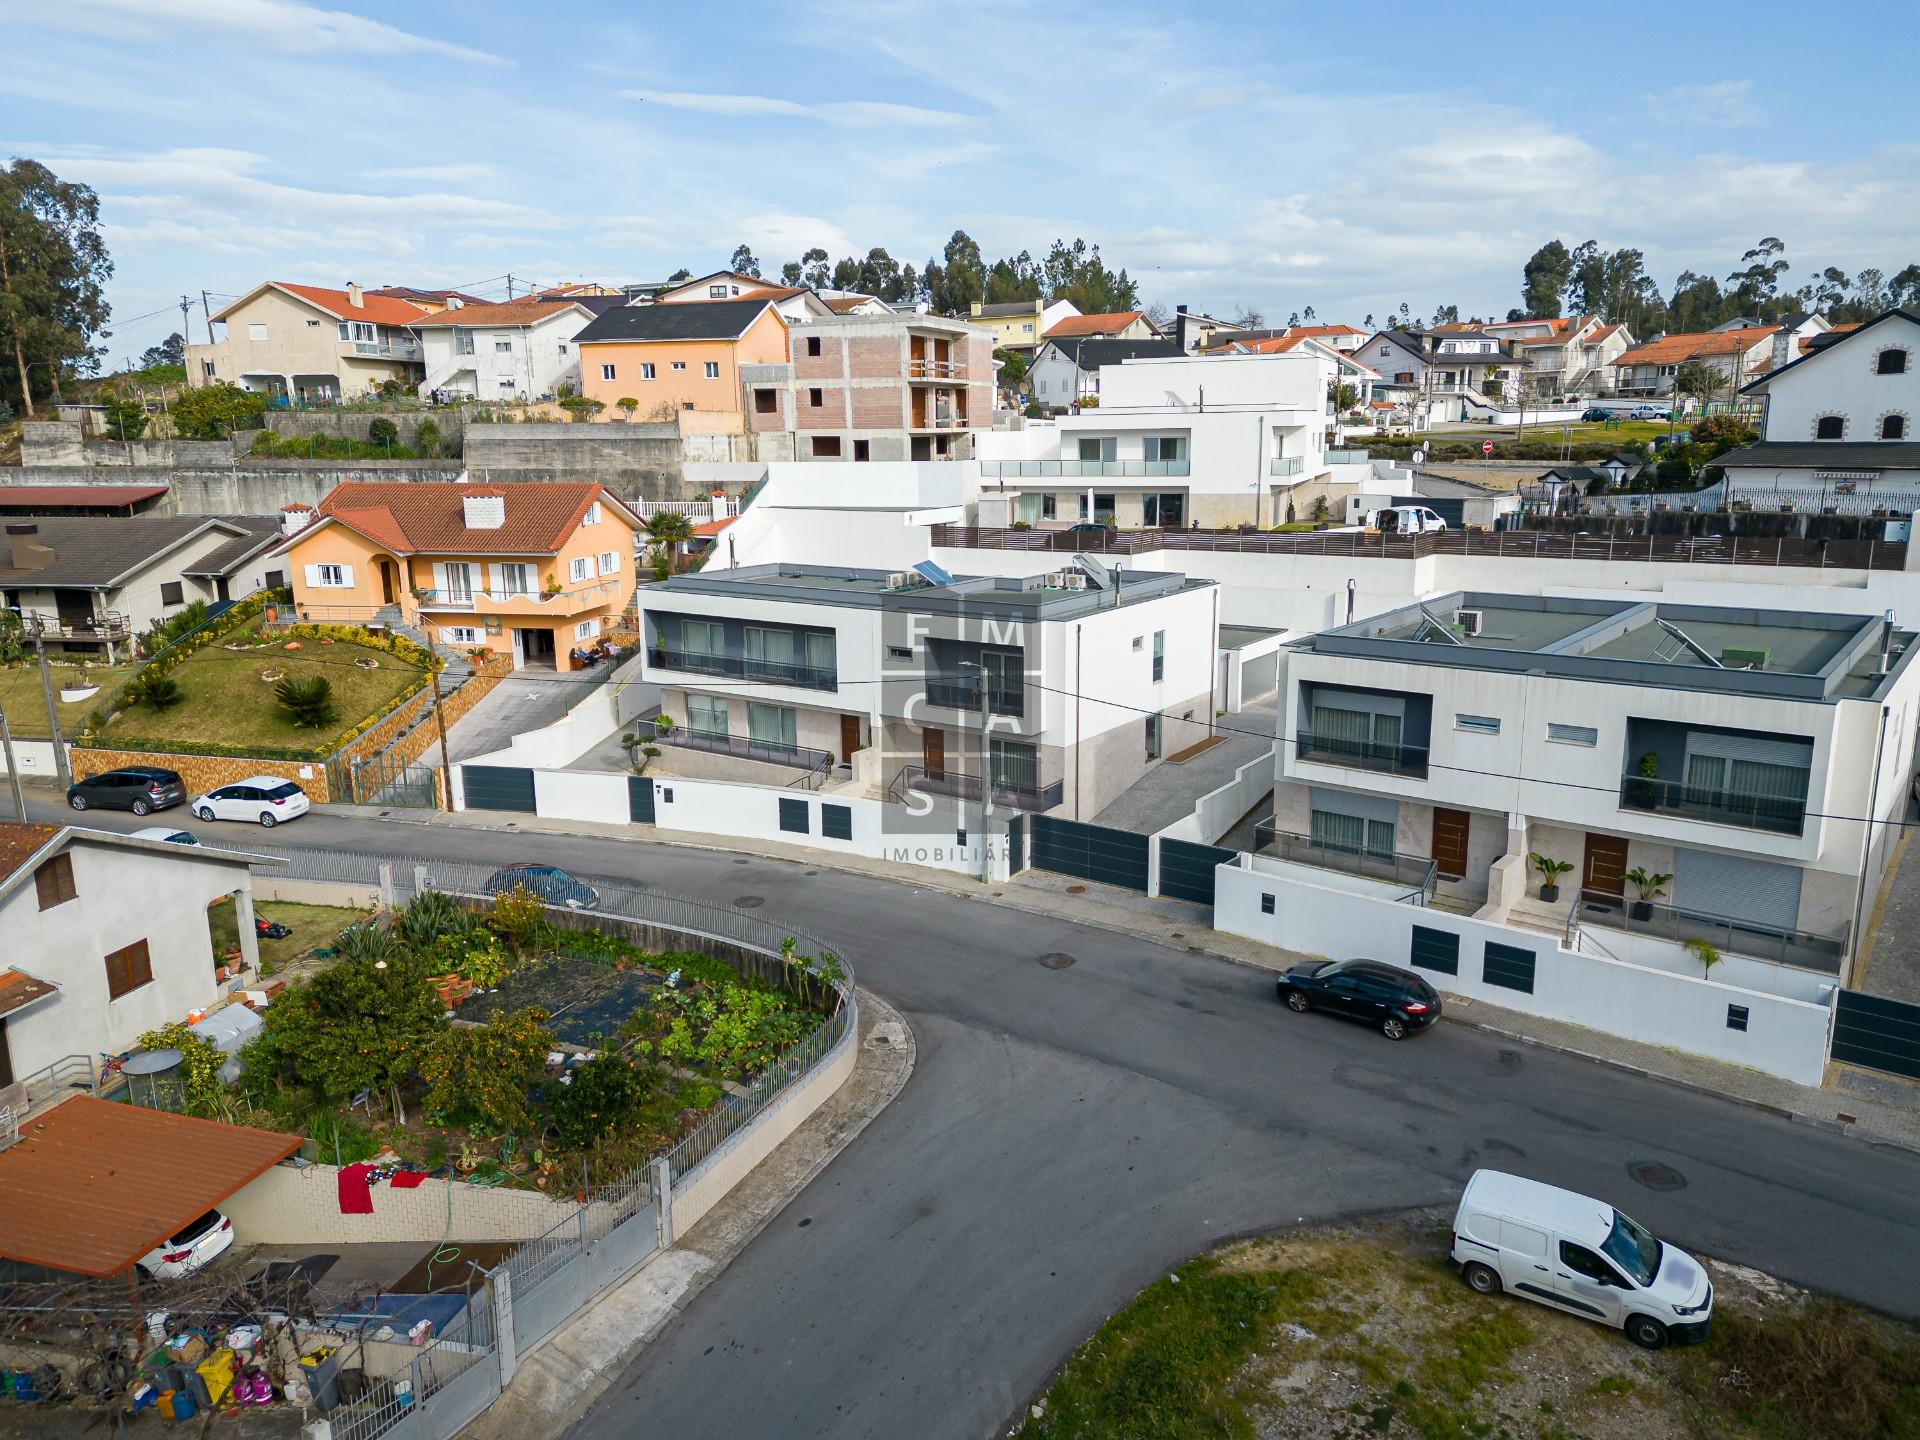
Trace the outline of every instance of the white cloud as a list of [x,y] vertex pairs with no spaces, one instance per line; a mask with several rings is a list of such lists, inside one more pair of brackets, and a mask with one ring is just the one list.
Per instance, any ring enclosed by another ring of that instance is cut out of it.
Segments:
[[505,58],[451,42],[425,37],[345,11],[325,9],[296,0],[86,0],[77,4],[48,4],[41,0],[0,0],[0,21],[76,33],[124,42],[128,40],[175,41],[184,30],[240,47],[263,47],[302,54],[321,52],[401,57],[432,53],[486,66],[509,64]]
[[430,180],[450,184],[496,180],[500,173],[499,166],[484,162],[370,168],[363,172],[367,177],[377,179]]
[[838,101],[809,105],[781,98],[746,94],[728,94],[635,89],[625,89],[615,92],[622,98],[667,108],[728,117],[759,117],[772,116],[823,121],[829,124],[868,127],[903,126],[918,128],[947,128],[968,123],[969,117],[960,113],[892,103],[869,101]]
[[1645,97],[1647,108],[1654,118],[1670,123],[1687,123],[1724,128],[1734,128],[1756,124],[1764,117],[1764,112],[1752,97],[1752,80],[1740,79],[1680,86]]

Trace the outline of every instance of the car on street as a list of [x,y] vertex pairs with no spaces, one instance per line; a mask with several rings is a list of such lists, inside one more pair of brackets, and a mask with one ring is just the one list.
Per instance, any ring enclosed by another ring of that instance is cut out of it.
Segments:
[[108,771],[73,782],[67,792],[67,803],[78,813],[92,808],[128,810],[139,817],[183,803],[188,796],[184,782],[178,772],[158,767],[135,766]]
[[1614,412],[1606,408],[1596,406],[1584,410],[1580,418],[1584,422],[1604,422],[1612,418]]
[[1426,981],[1409,971],[1366,958],[1335,961],[1312,961],[1294,965],[1276,979],[1277,998],[1297,1013],[1319,1010],[1356,1019],[1380,1029],[1388,1039],[1397,1041],[1432,1026],[1442,1013],[1439,995]]
[[230,820],[257,823],[266,829],[306,814],[311,806],[308,798],[298,785],[281,777],[258,775],[237,783],[216,788],[195,799],[192,804],[193,813],[203,821]]
[[1699,1260],[1665,1242],[1607,1203],[1523,1177],[1482,1169],[1470,1176],[1455,1216],[1449,1258],[1477,1294],[1496,1297],[1505,1291],[1624,1331],[1630,1340],[1648,1350],[1705,1339],[1714,1302],[1711,1280]]
[[1447,522],[1428,506],[1400,506],[1382,508],[1368,513],[1363,522],[1365,527],[1385,534],[1414,535],[1443,532],[1448,529]]
[[128,833],[131,838],[135,838],[189,846],[198,846],[198,839],[188,831],[167,826],[143,827]]
[[1627,418],[1634,420],[1664,420],[1670,418],[1671,412],[1669,407],[1649,404],[1641,404],[1633,407],[1628,413]]
[[562,905],[574,908],[591,908],[598,905],[600,898],[597,890],[558,867],[534,864],[518,864],[504,867],[493,872],[484,883],[485,892],[492,895],[504,894],[516,889],[524,889],[553,905]]
[[137,1276],[143,1281],[180,1279],[197,1272],[233,1246],[234,1236],[231,1220],[216,1208],[206,1212],[177,1233],[153,1248],[136,1263]]

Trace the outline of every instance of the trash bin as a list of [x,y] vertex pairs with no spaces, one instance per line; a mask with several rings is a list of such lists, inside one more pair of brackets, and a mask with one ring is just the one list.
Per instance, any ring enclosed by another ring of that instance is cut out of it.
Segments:
[[328,1348],[300,1358],[299,1365],[302,1375],[312,1396],[315,1408],[325,1415],[339,1404],[338,1368],[334,1350]]

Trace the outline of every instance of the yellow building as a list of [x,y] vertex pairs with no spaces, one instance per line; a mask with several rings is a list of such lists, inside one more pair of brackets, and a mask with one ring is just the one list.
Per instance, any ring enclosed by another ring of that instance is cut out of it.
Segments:
[[613,630],[635,592],[634,537],[643,524],[615,495],[596,483],[516,483],[506,485],[347,482],[336,487],[277,553],[287,556],[296,609],[301,618],[323,623],[397,623],[429,631],[436,645],[467,651],[480,647],[511,656],[516,667],[571,669],[570,651],[589,648]]
[[581,367],[581,394],[604,404],[598,418],[613,419],[627,415],[622,398],[636,401],[630,416],[639,421],[679,419],[683,433],[738,434],[745,432],[745,403],[740,366],[788,362],[787,325],[769,298],[741,299],[622,306],[607,310],[575,336]]
[[1011,350],[1031,356],[1043,341],[1048,331],[1062,322],[1081,313],[1070,301],[1034,299],[1030,301],[996,304],[971,303],[969,319],[971,324],[988,330],[994,337],[994,348]]

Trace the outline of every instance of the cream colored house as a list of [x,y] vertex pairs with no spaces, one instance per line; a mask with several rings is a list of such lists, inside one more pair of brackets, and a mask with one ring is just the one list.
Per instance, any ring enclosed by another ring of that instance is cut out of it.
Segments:
[[417,385],[424,376],[424,353],[419,340],[406,328],[438,306],[363,291],[357,284],[338,289],[268,281],[212,316],[212,324],[224,326],[224,337],[213,344],[190,344],[185,348],[189,384],[195,386],[225,382],[303,403],[324,403],[357,397],[391,379]]

